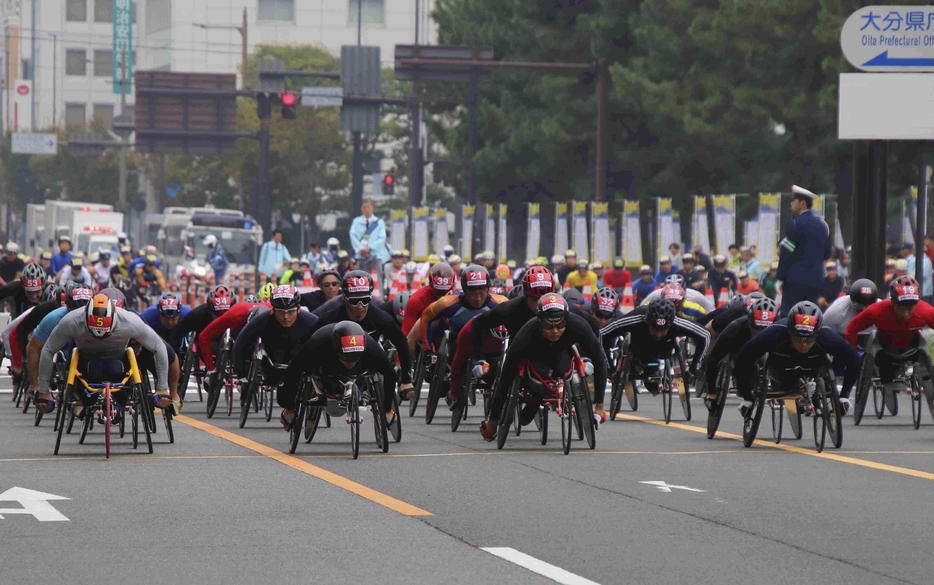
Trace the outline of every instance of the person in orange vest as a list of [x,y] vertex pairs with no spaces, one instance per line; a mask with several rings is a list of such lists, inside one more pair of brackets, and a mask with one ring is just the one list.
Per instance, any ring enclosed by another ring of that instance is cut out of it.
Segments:
[[752,279],[745,270],[740,270],[738,276],[739,280],[739,284],[737,285],[736,292],[745,296],[749,295],[751,293],[759,290],[759,286],[756,280]]

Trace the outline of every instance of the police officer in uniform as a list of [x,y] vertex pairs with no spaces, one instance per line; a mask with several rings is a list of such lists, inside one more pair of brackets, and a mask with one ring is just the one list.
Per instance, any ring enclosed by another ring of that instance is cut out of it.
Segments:
[[781,316],[787,315],[789,309],[798,303],[805,300],[816,303],[822,291],[824,276],[823,262],[831,257],[831,245],[828,225],[811,211],[816,195],[810,191],[795,185],[792,189],[791,210],[794,216],[787,225],[785,236],[779,242],[779,265],[776,278],[783,282]]

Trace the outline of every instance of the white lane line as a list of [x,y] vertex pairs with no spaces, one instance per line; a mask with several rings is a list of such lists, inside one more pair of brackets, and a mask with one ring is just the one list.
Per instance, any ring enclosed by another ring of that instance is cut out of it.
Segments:
[[535,558],[509,547],[481,547],[482,550],[520,566],[563,585],[598,585],[597,583]]

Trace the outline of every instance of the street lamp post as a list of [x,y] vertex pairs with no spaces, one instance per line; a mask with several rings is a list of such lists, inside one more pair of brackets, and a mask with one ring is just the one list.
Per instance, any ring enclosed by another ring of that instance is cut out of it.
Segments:
[[244,6],[242,16],[242,23],[240,26],[230,25],[216,25],[200,23],[196,23],[193,25],[205,29],[216,29],[237,30],[241,35],[242,40],[241,53],[241,90],[246,90],[246,76],[248,52],[248,25],[247,10]]

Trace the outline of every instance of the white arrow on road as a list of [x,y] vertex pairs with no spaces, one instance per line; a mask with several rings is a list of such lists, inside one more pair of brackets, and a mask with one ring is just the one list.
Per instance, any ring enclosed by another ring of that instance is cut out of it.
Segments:
[[4,515],[26,514],[34,516],[39,522],[64,521],[70,520],[47,502],[57,500],[69,500],[69,498],[18,487],[14,487],[0,494],[0,501],[17,502],[24,507],[17,509],[0,509],[0,519],[4,519]]
[[639,483],[651,485],[655,486],[661,491],[670,493],[673,489],[677,489],[694,492],[704,492],[704,490],[693,488],[686,486],[674,485],[670,485],[663,481],[640,481]]

